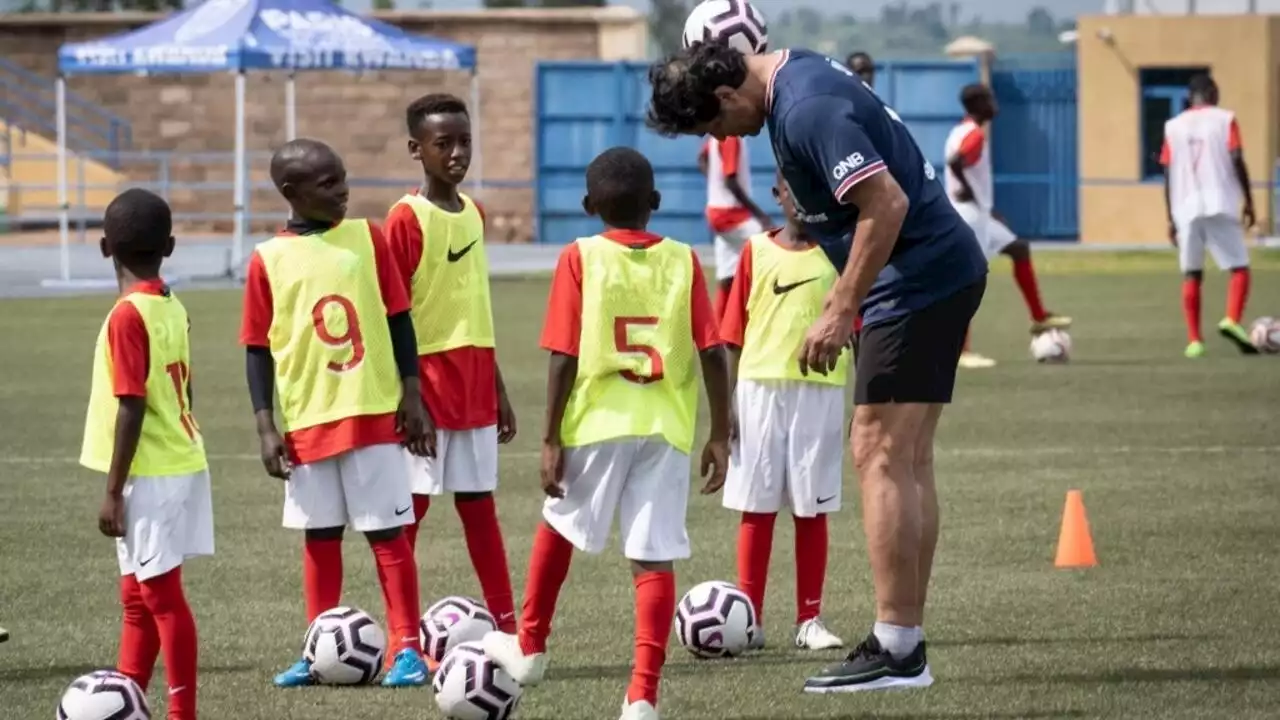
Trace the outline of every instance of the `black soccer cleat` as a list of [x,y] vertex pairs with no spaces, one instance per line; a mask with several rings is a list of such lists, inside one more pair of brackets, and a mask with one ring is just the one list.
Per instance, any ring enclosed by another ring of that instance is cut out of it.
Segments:
[[808,693],[844,693],[885,689],[922,688],[930,686],[933,681],[927,661],[926,646],[923,640],[909,656],[895,660],[880,644],[872,633],[842,661],[826,667],[805,681],[804,691]]

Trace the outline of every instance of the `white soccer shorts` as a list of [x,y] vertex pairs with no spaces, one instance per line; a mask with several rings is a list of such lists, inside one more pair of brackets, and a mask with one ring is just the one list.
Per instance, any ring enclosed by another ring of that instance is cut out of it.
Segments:
[[173,476],[139,476],[130,478],[124,489],[125,519],[125,537],[116,539],[117,552],[121,575],[135,575],[138,581],[145,581],[165,574],[182,565],[186,558],[214,555],[213,511],[210,476],[207,469],[192,474]]
[[467,430],[437,430],[436,458],[421,458],[404,451],[409,464],[412,492],[416,495],[440,495],[444,493],[473,493],[492,492],[497,488],[498,474],[498,432],[496,425]]
[[993,217],[990,212],[981,208],[975,203],[957,203],[953,205],[957,212],[974,232],[988,262],[1011,244],[1017,240],[1016,234],[1001,222]]
[[380,444],[357,449],[329,459],[295,466],[285,485],[283,526],[292,529],[317,529],[349,526],[358,532],[373,532],[414,523],[413,502],[403,448],[397,444]]
[[690,545],[686,529],[686,519],[691,467],[689,456],[673,447],[659,436],[598,443],[564,450],[563,461],[565,498],[547,498],[542,514],[548,524],[580,550],[594,554],[603,552],[611,533],[615,514],[619,516],[623,554],[630,560],[656,562],[680,560],[690,557]]
[[786,505],[798,517],[807,517],[836,512],[841,508],[845,429],[845,393],[843,387],[796,381],[755,381],[744,379],[739,381],[735,395],[738,417],[739,438],[732,449],[722,503],[725,508],[742,512],[777,513]]
[[717,233],[714,240],[714,255],[717,280],[725,280],[733,277],[739,264],[741,252],[747,240],[765,229],[758,220],[752,217],[735,227],[725,231]]
[[1206,246],[1220,270],[1249,267],[1249,256],[1242,224],[1237,217],[1226,215],[1196,218],[1178,225],[1177,230],[1180,268],[1183,273],[1203,270]]

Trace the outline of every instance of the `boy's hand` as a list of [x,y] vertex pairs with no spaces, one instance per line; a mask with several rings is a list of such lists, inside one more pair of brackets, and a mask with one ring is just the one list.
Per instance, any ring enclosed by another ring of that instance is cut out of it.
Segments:
[[515,413],[505,392],[500,392],[498,399],[498,443],[503,444],[508,444],[517,436],[517,425]]
[[724,485],[728,466],[729,448],[727,440],[709,439],[704,447],[701,462],[701,475],[707,480],[700,493],[707,495],[718,492]]
[[122,495],[107,493],[104,498],[98,517],[98,528],[103,535],[114,538],[124,538],[126,533],[125,524],[124,502]]
[[288,457],[284,440],[276,430],[270,429],[260,433],[260,449],[262,462],[268,475],[283,480],[289,480],[291,473],[291,464]]
[[549,497],[558,499],[564,497],[564,488],[560,485],[563,475],[563,448],[557,443],[544,443],[541,452],[541,486],[544,493]]
[[422,401],[420,392],[404,392],[396,415],[397,431],[405,435],[404,445],[412,455],[433,459],[436,455],[436,428]]

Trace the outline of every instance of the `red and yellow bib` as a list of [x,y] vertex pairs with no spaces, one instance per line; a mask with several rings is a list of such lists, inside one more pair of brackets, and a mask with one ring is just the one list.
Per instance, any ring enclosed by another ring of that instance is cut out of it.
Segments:
[[697,354],[691,327],[691,291],[694,268],[690,247],[670,238],[638,250],[599,236],[577,240],[582,266],[582,311],[578,373],[561,427],[562,444],[571,447],[632,437],[660,436],[682,452],[689,453],[693,443],[699,394],[695,367]]
[[352,417],[393,413],[401,399],[401,381],[395,364],[385,305],[379,287],[373,244],[367,220],[346,220],[324,233],[276,237],[256,247],[272,290],[273,316],[268,338],[275,363],[277,389],[286,433]]
[[[137,311],[147,329],[149,362],[145,386],[145,414],[139,441],[129,475],[147,477],[185,475],[205,470],[208,466],[201,433],[189,406],[190,361],[188,319],[184,306],[174,296],[134,292],[119,299],[117,303],[130,303]],[[95,348],[91,391],[80,461],[86,467],[104,473],[109,471],[114,449],[116,424],[119,402],[114,395],[112,357],[108,339],[109,316],[99,333]]]

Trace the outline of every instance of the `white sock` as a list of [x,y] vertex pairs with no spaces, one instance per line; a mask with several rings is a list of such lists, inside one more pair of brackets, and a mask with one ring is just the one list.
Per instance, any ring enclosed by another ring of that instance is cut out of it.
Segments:
[[909,627],[880,622],[875,622],[873,629],[873,633],[883,648],[895,659],[900,659],[907,656],[914,651],[920,641],[921,631],[919,627]]

